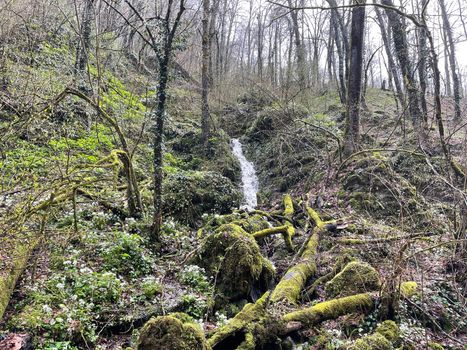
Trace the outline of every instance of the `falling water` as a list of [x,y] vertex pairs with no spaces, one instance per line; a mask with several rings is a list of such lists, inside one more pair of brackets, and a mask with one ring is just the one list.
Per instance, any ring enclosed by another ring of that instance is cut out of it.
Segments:
[[257,205],[257,194],[259,185],[258,180],[255,169],[253,163],[247,160],[243,154],[242,145],[238,139],[232,139],[231,141],[232,151],[240,163],[241,166],[242,184],[244,199],[243,205],[240,207],[249,210],[253,210]]

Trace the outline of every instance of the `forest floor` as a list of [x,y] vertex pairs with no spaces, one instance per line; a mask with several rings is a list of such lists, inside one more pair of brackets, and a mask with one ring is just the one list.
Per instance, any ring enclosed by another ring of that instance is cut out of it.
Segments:
[[[323,220],[337,220],[336,228],[323,235],[316,258],[316,276],[309,280],[299,297],[301,309],[312,306],[342,293],[333,293],[329,282],[320,284],[311,293],[304,293],[319,277],[333,274],[337,262],[344,256],[373,268],[377,273],[377,289],[356,282],[352,293],[383,290],[389,283],[416,282],[416,291],[401,299],[397,309],[398,339],[392,346],[405,349],[464,349],[467,342],[466,261],[455,261],[456,231],[461,218],[456,216],[458,197],[453,187],[459,180],[451,176],[438,145],[435,123],[430,117],[428,147],[421,154],[408,121],[401,117],[390,92],[369,88],[366,101],[368,108],[362,115],[363,148],[369,151],[347,160],[338,152],[343,128],[342,109],[336,94],[328,91],[309,97],[300,103],[279,101],[267,91],[254,89],[245,93],[235,102],[213,110],[218,117],[216,133],[211,140],[211,153],[206,157],[199,142],[198,96],[188,89],[178,88],[172,91],[171,111],[167,131],[167,148],[164,160],[166,217],[164,223],[161,249],[157,252],[147,239],[148,215],[139,220],[124,218],[104,208],[99,201],[81,197],[60,203],[46,214],[49,224],[42,226],[40,220],[24,224],[28,231],[40,232],[37,245],[15,289],[0,326],[0,343],[14,334],[31,334],[36,349],[120,349],[135,348],[141,327],[152,317],[177,312],[189,314],[210,338],[248,303],[257,301],[263,292],[272,291],[297,260],[297,253],[309,238],[312,226],[306,215],[306,207],[314,208]],[[290,194],[295,209],[288,220],[295,228],[292,252],[284,243],[283,235],[273,235],[257,240],[263,261],[263,272],[271,266],[267,285],[249,285],[246,292],[229,286],[210,266],[203,266],[207,242],[223,224],[235,223],[251,234],[288,222],[284,218],[284,196]],[[70,137],[69,131],[49,136],[17,137],[13,157],[11,152],[3,166],[4,176],[16,177],[10,169],[27,168],[39,181],[52,177],[69,162],[94,162],[114,148],[116,142],[108,128],[99,124],[90,133],[84,128]],[[347,349],[355,344],[355,340],[372,334],[380,322],[381,309],[377,307],[368,313],[354,312],[299,330],[279,339],[278,348],[313,349]],[[248,158],[255,164],[260,182],[258,213],[232,209],[239,205],[239,167],[229,149],[230,137],[241,137]],[[89,174],[99,179],[99,197],[108,196],[114,205],[123,206],[125,193],[111,171],[93,170]],[[149,206],[151,201],[149,140],[144,139],[135,158],[144,203]],[[454,157],[465,164],[466,144],[459,131],[450,140]],[[4,266],[14,266],[8,259],[16,246],[17,235],[0,247],[0,263]],[[445,114],[450,132],[463,123],[451,120],[450,100],[445,99]],[[43,188],[32,204],[49,197],[49,192]],[[18,197],[3,205],[4,210],[19,201]],[[133,130],[132,120],[125,120],[124,125]],[[48,127],[60,125],[60,121],[51,121]]]

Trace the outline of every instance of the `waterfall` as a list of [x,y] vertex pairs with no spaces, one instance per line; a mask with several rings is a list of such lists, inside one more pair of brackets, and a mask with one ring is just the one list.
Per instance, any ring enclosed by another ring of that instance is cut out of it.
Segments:
[[242,145],[238,139],[232,139],[231,142],[232,151],[235,156],[238,160],[241,166],[242,184],[243,195],[244,199],[241,208],[244,208],[248,210],[252,210],[256,208],[257,204],[257,195],[259,184],[255,169],[253,163],[247,160],[243,152]]

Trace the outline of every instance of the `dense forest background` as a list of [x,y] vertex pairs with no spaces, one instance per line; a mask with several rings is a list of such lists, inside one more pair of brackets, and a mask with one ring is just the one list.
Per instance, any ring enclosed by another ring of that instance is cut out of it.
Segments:
[[0,0],[0,349],[170,349],[237,350],[270,349],[465,349],[467,324],[467,141],[466,92],[467,14],[462,0],[321,0]]

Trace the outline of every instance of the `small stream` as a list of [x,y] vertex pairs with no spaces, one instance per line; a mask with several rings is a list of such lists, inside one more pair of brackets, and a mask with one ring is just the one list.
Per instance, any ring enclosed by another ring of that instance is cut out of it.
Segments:
[[238,160],[240,164],[241,168],[242,182],[242,190],[244,199],[241,208],[248,210],[252,210],[256,208],[257,204],[257,195],[259,184],[255,169],[253,163],[247,160],[243,152],[242,145],[238,139],[232,139],[231,142],[232,151],[235,156]]

